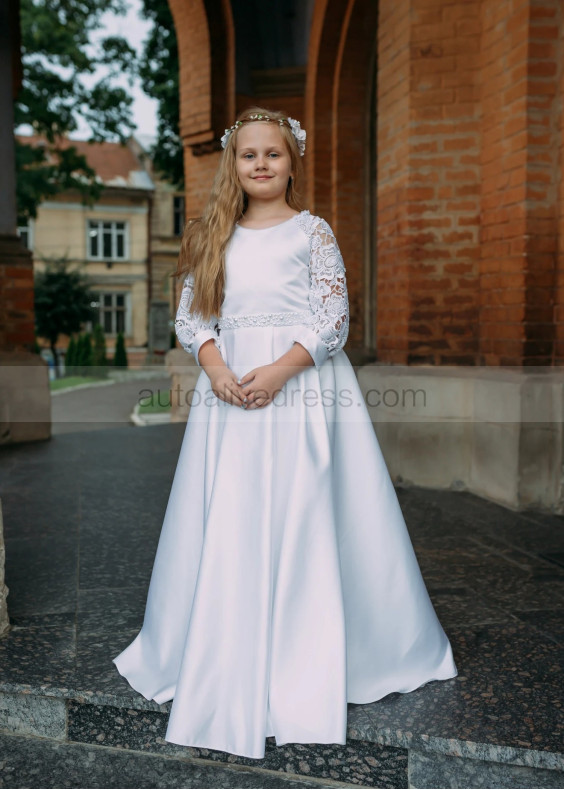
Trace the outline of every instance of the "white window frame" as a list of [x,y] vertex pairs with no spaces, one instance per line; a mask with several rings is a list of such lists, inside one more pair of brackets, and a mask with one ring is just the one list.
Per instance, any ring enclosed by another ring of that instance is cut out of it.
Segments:
[[28,236],[28,244],[24,244],[28,250],[33,251],[34,233],[34,228],[33,219],[29,218],[26,226],[20,225],[17,228],[17,232],[19,237],[21,238],[21,231],[27,232]]
[[[115,304],[115,297],[120,296],[124,296],[124,305],[123,309],[124,315],[124,328],[123,333],[125,338],[131,335],[131,295],[129,291],[109,290],[96,290],[97,298],[99,302],[98,315],[97,322],[101,324],[105,335],[109,337],[117,337],[118,332],[116,328],[116,313],[117,307]],[[104,307],[104,296],[112,296],[112,331],[106,331],[103,318],[107,308]]]
[[[97,261],[127,261],[129,258],[129,222],[125,220],[89,218],[86,221],[86,256],[88,260]],[[113,226],[111,230],[112,234],[112,256],[107,256],[103,254],[103,242],[104,224],[109,224]],[[91,236],[90,234],[92,229],[91,225],[98,225],[99,242],[97,255],[91,254],[91,248],[90,244]],[[124,256],[116,256],[117,247],[118,223],[124,225],[123,233],[124,245]]]

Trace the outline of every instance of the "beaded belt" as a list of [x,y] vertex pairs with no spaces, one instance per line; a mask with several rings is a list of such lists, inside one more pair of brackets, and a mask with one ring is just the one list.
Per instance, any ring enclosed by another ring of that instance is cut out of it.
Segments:
[[241,327],[258,326],[268,326],[291,325],[297,324],[310,323],[313,316],[310,310],[295,312],[259,313],[253,314],[225,316],[219,318],[218,325],[220,329],[232,329]]

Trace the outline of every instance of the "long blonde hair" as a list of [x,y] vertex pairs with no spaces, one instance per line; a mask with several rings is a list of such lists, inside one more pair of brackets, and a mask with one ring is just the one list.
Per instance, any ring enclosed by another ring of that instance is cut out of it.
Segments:
[[[176,271],[171,276],[176,277],[192,272],[194,277],[194,295],[190,309],[192,313],[198,312],[204,320],[221,315],[221,306],[224,296],[225,272],[225,252],[237,222],[244,216],[248,205],[247,196],[239,181],[236,168],[236,144],[238,128],[229,135],[226,147],[221,156],[209,198],[201,217],[189,219],[184,230]],[[293,177],[289,181],[286,193],[286,202],[292,209],[302,211],[301,193],[303,178],[303,168],[297,143],[291,129],[286,124],[278,125],[290,155]],[[237,121],[244,121],[254,114],[266,115],[276,122],[287,117],[284,113],[251,106],[239,114]]]

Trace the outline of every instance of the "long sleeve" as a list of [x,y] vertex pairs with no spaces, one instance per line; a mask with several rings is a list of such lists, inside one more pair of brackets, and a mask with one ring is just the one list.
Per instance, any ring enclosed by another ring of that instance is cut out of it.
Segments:
[[207,322],[198,314],[190,314],[189,309],[193,299],[193,276],[190,272],[185,279],[175,321],[175,331],[181,345],[188,353],[192,353],[198,366],[201,367],[198,356],[200,348],[208,339],[214,339],[216,346],[220,348],[218,332],[214,329],[218,319],[214,316]]
[[298,328],[292,339],[303,345],[310,354],[317,369],[330,357],[343,348],[347,339],[349,328],[349,305],[344,262],[334,234],[328,223],[321,218],[314,216],[307,230],[310,240],[310,279],[309,304],[313,314],[311,325]]

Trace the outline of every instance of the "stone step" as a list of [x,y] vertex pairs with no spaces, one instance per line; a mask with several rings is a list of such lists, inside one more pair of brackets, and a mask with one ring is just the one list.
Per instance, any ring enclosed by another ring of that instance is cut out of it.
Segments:
[[[564,784],[564,759],[561,753],[466,741],[459,738],[446,739],[406,730],[388,730],[371,722],[365,706],[350,705],[347,744],[290,744],[277,746],[274,738],[266,739],[265,759],[257,760],[210,749],[180,746],[164,740],[171,702],[161,705],[137,695],[130,698],[110,693],[78,692],[72,689],[34,688],[0,683],[0,733],[6,740],[4,749],[0,740],[0,787],[182,787],[369,787],[382,788],[491,787],[563,788]],[[65,784],[61,784],[57,767],[53,775],[41,771],[56,761],[74,766]],[[120,759],[124,760],[123,777],[118,781],[132,784],[110,784],[110,770],[120,771]],[[100,776],[86,773],[95,757],[100,764]],[[169,773],[160,785],[158,777],[170,769]],[[198,768],[218,773],[198,774]]]
[[82,743],[64,742],[30,736],[0,734],[0,787],[19,788],[61,788],[65,787],[112,788],[317,788],[330,786],[319,782],[305,781],[297,777],[283,776],[271,771],[259,771],[241,766],[229,766],[207,761],[164,755],[149,754],[135,750]]
[[[105,749],[112,753],[123,752],[161,759],[202,762],[206,764],[244,768],[260,776],[274,774],[277,782],[300,781],[302,787],[319,786],[394,788],[407,787],[407,749],[352,738],[346,745],[332,744],[290,744],[277,746],[273,737],[266,739],[265,757],[261,761],[210,749],[180,746],[166,741],[164,737],[172,702],[159,705],[138,695],[129,698],[109,693],[81,693],[72,689],[40,688],[17,688],[17,684],[0,684],[0,731],[13,737],[22,736],[54,744]],[[244,786],[286,786],[286,784],[273,785],[249,784]],[[210,786],[238,787],[239,785],[215,784]]]

